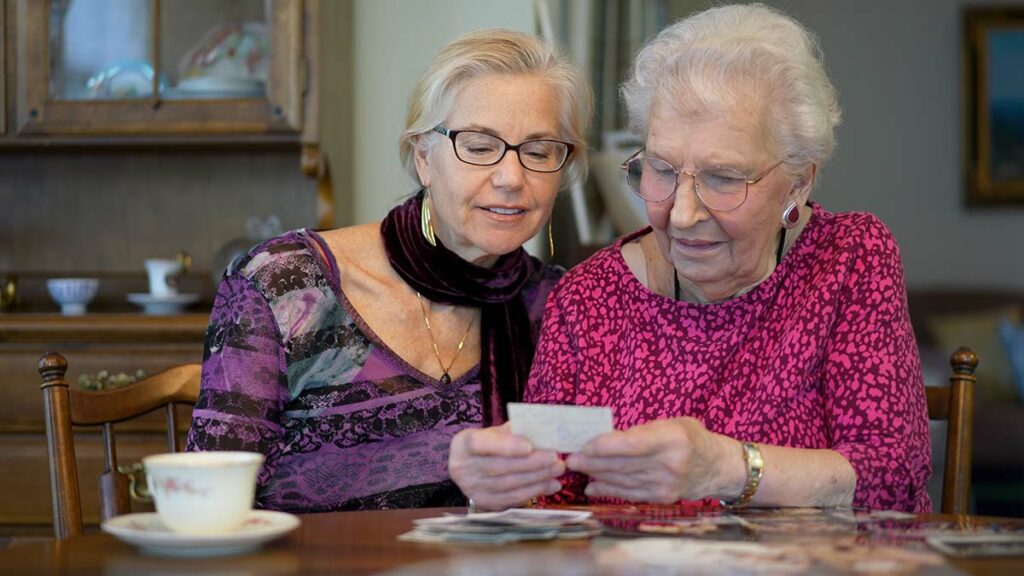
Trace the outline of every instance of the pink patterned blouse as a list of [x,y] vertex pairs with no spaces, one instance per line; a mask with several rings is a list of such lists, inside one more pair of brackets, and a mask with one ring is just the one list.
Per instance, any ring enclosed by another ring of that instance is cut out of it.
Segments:
[[[900,252],[890,232],[876,217],[863,213],[831,214],[814,203],[812,219],[769,278],[748,293],[719,304],[697,305],[674,300],[649,291],[631,272],[620,253],[623,244],[650,232],[649,228],[629,235],[568,272],[549,298],[525,401],[613,407],[616,429],[625,429],[656,419],[690,416],[700,419],[709,430],[742,440],[793,447],[834,449],[849,460],[857,476],[854,507],[930,512],[930,500],[925,490],[931,469],[929,431],[920,360],[908,314]],[[586,477],[570,473],[563,479],[564,489],[553,501],[582,502]]]

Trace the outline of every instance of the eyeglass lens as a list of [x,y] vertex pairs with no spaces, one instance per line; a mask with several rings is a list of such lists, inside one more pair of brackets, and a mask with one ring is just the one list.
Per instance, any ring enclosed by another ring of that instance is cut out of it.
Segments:
[[[671,164],[656,158],[638,156],[629,161],[626,166],[626,175],[627,183],[631,190],[644,200],[657,202],[666,200],[676,193],[677,186],[689,174],[675,169]],[[747,188],[747,179],[745,175],[737,171],[725,168],[697,170],[694,180],[695,191],[700,200],[709,208],[724,211],[734,209],[741,205],[746,198]]]
[[499,138],[481,132],[464,131],[457,134],[454,141],[456,153],[459,159],[466,163],[484,166],[496,164],[506,152],[506,148],[517,149],[519,161],[525,168],[539,172],[554,172],[560,170],[568,155],[568,146],[562,142],[551,140],[532,140],[524,142],[517,146],[509,145]]

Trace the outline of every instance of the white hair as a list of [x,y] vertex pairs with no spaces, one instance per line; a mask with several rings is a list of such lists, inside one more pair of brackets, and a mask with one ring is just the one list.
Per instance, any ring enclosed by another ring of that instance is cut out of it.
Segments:
[[405,131],[400,140],[400,155],[405,169],[415,182],[421,183],[415,167],[415,149],[426,150],[444,138],[432,129],[445,122],[461,89],[472,79],[490,74],[536,74],[544,78],[555,91],[559,105],[559,138],[574,145],[574,151],[565,169],[567,177],[562,180],[563,186],[584,180],[587,172],[587,147],[586,134],[592,110],[592,95],[588,82],[578,67],[552,44],[532,35],[504,29],[485,29],[465,34],[446,46],[433,60],[419,81],[410,98]]
[[725,111],[753,111],[763,117],[767,135],[791,171],[795,172],[812,164],[819,166],[829,158],[835,146],[835,129],[841,118],[835,89],[825,72],[820,48],[815,37],[791,17],[761,4],[716,7],[690,16],[675,23],[661,32],[637,54],[631,78],[621,87],[632,130],[641,137],[646,137],[652,103],[668,106],[686,118],[699,118]]

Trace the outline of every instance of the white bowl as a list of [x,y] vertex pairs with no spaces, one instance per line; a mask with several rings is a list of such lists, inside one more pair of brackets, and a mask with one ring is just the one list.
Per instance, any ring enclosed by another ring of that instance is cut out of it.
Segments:
[[86,310],[86,306],[96,295],[99,284],[99,278],[56,278],[47,281],[47,288],[53,300],[61,306],[62,313],[66,315],[76,315],[83,314]]

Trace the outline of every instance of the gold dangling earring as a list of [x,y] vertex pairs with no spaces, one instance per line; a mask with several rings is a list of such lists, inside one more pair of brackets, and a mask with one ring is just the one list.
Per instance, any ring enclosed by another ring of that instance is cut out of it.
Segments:
[[425,194],[421,204],[421,231],[428,244],[433,247],[436,247],[436,239],[432,225],[430,211],[427,203],[429,199],[429,193]]
[[554,244],[552,230],[552,222],[553,218],[549,218],[548,234],[549,240],[549,253],[551,258],[555,257],[554,256]]

